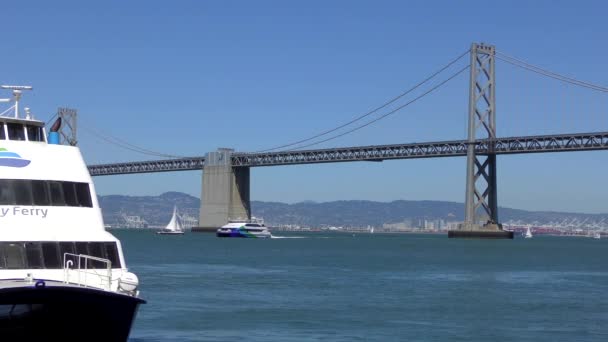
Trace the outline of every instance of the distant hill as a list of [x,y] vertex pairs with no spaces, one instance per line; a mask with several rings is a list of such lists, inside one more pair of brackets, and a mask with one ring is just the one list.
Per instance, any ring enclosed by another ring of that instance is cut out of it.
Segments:
[[99,203],[102,210],[105,223],[113,225],[125,225],[125,216],[138,216],[143,219],[149,224],[154,225],[166,225],[169,221],[172,215],[174,205],[177,205],[180,213],[197,218],[199,214],[200,200],[197,198],[181,192],[167,192],[157,196],[132,196],[118,195],[98,196]]
[[[464,203],[441,201],[411,201],[401,200],[389,202],[380,202],[356,200],[348,201],[337,201],[321,203],[309,202],[290,204],[271,202],[252,202],[252,211],[255,216],[262,217],[271,223],[293,224],[315,226],[325,225],[340,226],[380,226],[386,223],[393,223],[408,222],[415,226],[424,220],[433,221],[439,220],[460,222],[464,220]],[[499,208],[499,218],[501,222],[518,221],[537,225],[566,222],[583,223],[598,223],[604,219],[608,221],[608,214],[586,214],[561,212],[529,211],[507,208]]]
[[[415,225],[422,220],[463,221],[464,206],[462,203],[442,201],[411,201],[401,200],[389,202],[381,202],[357,200],[325,202],[323,203],[308,201],[292,204],[256,201],[251,202],[253,216],[264,218],[268,225],[295,224],[303,226],[318,226],[322,225],[343,226],[380,226],[386,223],[410,222]],[[151,225],[164,225],[169,221],[174,205],[177,205],[181,213],[194,218],[198,218],[200,203],[198,198],[179,192],[167,192],[157,196],[129,196],[119,195],[99,196],[99,203],[103,210],[105,223],[117,225],[124,223],[124,216],[138,216],[146,220]],[[515,221],[526,223],[544,224],[566,222],[599,222],[603,219],[608,220],[608,214],[589,214],[554,212],[530,211],[506,208],[499,208],[500,222]]]

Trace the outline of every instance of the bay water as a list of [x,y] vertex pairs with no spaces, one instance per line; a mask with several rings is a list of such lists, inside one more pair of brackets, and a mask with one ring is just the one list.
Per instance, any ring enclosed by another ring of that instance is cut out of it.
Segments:
[[139,276],[141,295],[148,303],[141,306],[130,336],[131,341],[608,341],[608,239],[538,236],[532,239],[496,240],[449,239],[444,235],[338,233],[274,233],[282,237],[274,239],[244,239],[216,238],[213,234],[190,233],[180,236],[158,235],[151,231],[135,230],[112,230],[113,234],[121,240],[129,269]]

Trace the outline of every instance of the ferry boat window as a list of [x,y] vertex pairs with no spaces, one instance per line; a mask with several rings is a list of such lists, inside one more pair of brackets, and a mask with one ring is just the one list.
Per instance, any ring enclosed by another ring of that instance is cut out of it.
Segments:
[[57,242],[41,242],[45,268],[50,269],[57,269],[62,268],[62,263],[61,259],[59,255],[59,246]]
[[25,249],[23,244],[15,243],[6,243],[3,247],[4,253],[2,253],[4,258],[5,264],[5,268],[10,269],[26,269],[25,256]]
[[90,254],[88,250],[88,243],[86,242],[75,242],[75,254],[91,255]]
[[[94,243],[86,242],[75,242],[76,252],[75,254],[79,254],[88,255],[96,257],[103,257],[98,254],[96,254],[92,252],[90,246]],[[89,268],[103,268],[103,263],[98,262],[94,262],[94,260],[83,260],[82,258],[81,263],[81,267],[85,268],[84,262],[88,263],[87,264],[86,267]]]
[[28,268],[33,269],[40,269],[44,267],[42,256],[43,256],[41,247],[40,243],[34,242],[26,242],[25,247],[27,259]]
[[13,189],[15,193],[15,197],[16,203],[14,204],[23,205],[32,205],[33,203],[32,194],[31,181],[27,180],[13,180]]
[[42,127],[36,126],[28,126],[30,125],[26,126],[29,141],[38,141],[40,142],[44,141],[44,135],[42,129]]
[[67,253],[71,254],[75,254],[74,246],[74,242],[60,242],[59,245],[60,255],[60,259],[62,263],[64,266],[66,262],[70,260],[72,261],[72,266],[71,268],[77,267],[77,259],[75,256],[69,255],[64,255]]
[[[89,249],[89,254],[96,257],[106,259],[103,243],[99,242],[90,242],[88,247]],[[89,268],[105,268],[105,263],[98,261],[94,260],[90,260]]]
[[46,206],[50,205],[50,196],[48,187],[47,182],[40,180],[32,180],[32,192],[34,205]]
[[10,140],[25,140],[25,132],[24,127],[22,124],[10,123],[5,124],[7,125],[8,136]]
[[87,207],[93,207],[91,195],[88,183],[64,182],[58,181],[26,180],[0,179],[0,205],[41,205]]
[[92,207],[92,200],[88,183],[74,183],[76,192],[78,205],[84,207]]
[[61,182],[54,181],[50,181],[49,184],[50,188],[50,192],[52,205],[57,206],[65,206],[65,201],[64,197],[63,188]]
[[12,187],[12,183],[11,180],[4,179],[0,179],[0,205],[10,205],[15,204],[14,192]]
[[74,183],[72,182],[62,182],[63,190],[65,201],[68,206],[78,206],[78,203],[76,195]]
[[117,247],[115,242],[107,242],[103,244],[105,245],[106,259],[110,260],[112,264],[112,268],[120,268],[121,266],[118,253]]
[[[113,268],[121,268],[116,242],[45,242],[0,242],[0,269],[63,269],[63,263],[64,253],[77,254],[84,254],[96,257],[111,260]],[[106,264],[102,262],[90,259],[88,265],[81,264],[81,268],[98,269],[102,269],[106,268]],[[74,256],[67,256],[65,260],[73,260],[72,268],[78,268],[78,258]]]
[[0,138],[1,140],[5,140],[6,138],[4,127],[4,123],[0,123]]

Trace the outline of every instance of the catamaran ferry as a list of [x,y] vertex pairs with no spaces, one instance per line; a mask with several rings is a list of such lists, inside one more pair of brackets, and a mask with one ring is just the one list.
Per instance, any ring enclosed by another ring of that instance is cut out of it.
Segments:
[[217,230],[216,235],[218,237],[228,237],[251,238],[271,238],[272,236],[270,232],[266,226],[262,223],[255,220],[234,220],[223,226]]
[[1,89],[12,90],[12,98],[0,100],[12,106],[0,114],[0,341],[126,341],[139,305],[146,302],[138,297],[138,278],[127,269],[120,241],[105,230],[94,186],[85,163],[77,147],[60,145],[58,131],[62,119],[57,120],[47,135],[43,122],[35,120],[27,108],[22,118],[19,111],[19,102],[22,92],[32,88],[21,86],[1,86]]

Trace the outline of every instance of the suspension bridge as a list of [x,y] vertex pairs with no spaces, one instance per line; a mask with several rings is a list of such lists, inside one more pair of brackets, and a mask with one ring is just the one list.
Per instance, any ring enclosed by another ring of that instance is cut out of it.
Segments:
[[[527,63],[499,52],[491,45],[473,43],[469,50],[417,85],[373,110],[345,124],[308,138],[266,150],[250,153],[236,152],[232,149],[220,149],[198,157],[164,158],[166,159],[93,165],[89,165],[89,172],[94,176],[197,170],[203,171],[199,225],[194,231],[209,231],[225,224],[230,219],[251,218],[250,199],[250,167],[324,163],[466,156],[467,162],[465,196],[465,219],[458,229],[449,232],[450,237],[475,237],[512,238],[512,233],[503,230],[498,217],[496,155],[577,151],[608,150],[608,132],[573,133],[504,137],[498,137],[496,133],[495,60],[499,59],[520,68],[563,82],[601,92],[608,92],[607,88],[558,74]],[[469,100],[467,138],[462,140],[439,141],[403,144],[360,146],[318,149],[309,149],[308,147],[354,132],[395,113],[434,91],[465,70],[469,71]],[[466,55],[470,56],[470,63],[442,82],[406,103],[364,124],[329,138],[318,139],[378,112],[423,85]]]

